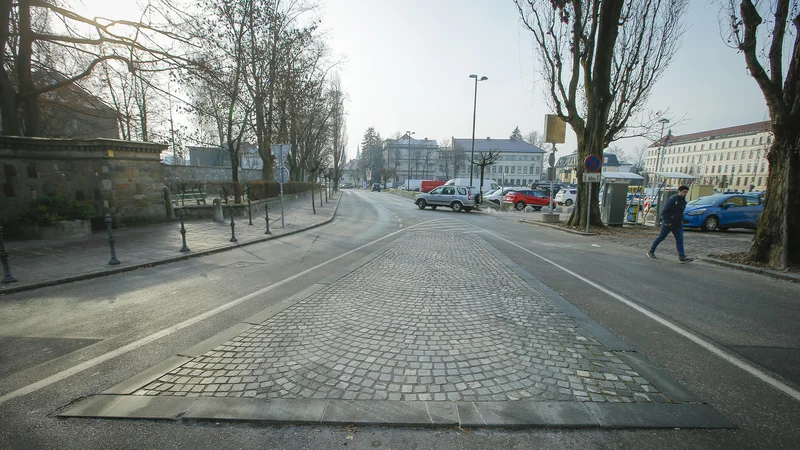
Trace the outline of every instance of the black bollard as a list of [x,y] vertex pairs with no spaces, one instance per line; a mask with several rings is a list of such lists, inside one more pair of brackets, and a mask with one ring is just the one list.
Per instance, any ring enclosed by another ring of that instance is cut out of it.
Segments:
[[19,281],[11,275],[8,260],[8,254],[5,249],[3,239],[3,229],[0,225],[0,261],[2,264],[4,275],[2,280],[2,284],[6,284]]
[[112,233],[112,219],[110,215],[106,214],[105,218],[105,222],[107,226],[108,236],[108,241],[110,248],[111,257],[108,263],[110,265],[117,265],[121,263],[116,257],[114,245],[114,239]]
[[238,242],[238,240],[235,236],[235,226],[233,214],[233,207],[232,205],[229,209],[231,218],[231,220],[230,224],[232,236],[230,240],[230,242]]
[[268,203],[265,203],[266,224],[266,230],[265,234],[269,235],[271,233],[269,229],[269,218]]
[[187,247],[186,242],[186,232],[184,222],[184,210],[182,209],[180,211],[179,209],[180,223],[181,226],[180,231],[182,238],[182,247],[179,252],[188,252],[191,250]]
[[249,226],[251,226],[253,225],[252,221],[251,208],[251,201],[249,197],[248,198],[248,210]]

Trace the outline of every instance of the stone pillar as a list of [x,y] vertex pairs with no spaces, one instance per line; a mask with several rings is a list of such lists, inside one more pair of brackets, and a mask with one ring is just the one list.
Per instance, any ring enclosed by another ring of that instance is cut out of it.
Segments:
[[222,208],[221,201],[218,197],[213,200],[213,218],[214,222],[222,222],[224,221],[223,212]]
[[166,208],[166,219],[171,220],[175,218],[175,216],[171,199],[171,193],[169,187],[165,186],[163,188],[163,192]]

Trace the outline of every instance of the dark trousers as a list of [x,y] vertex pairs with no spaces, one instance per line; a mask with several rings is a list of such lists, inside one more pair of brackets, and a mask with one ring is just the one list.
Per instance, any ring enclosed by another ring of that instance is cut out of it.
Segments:
[[675,238],[676,242],[676,248],[681,259],[685,257],[683,241],[683,230],[682,225],[670,225],[672,224],[662,222],[661,230],[659,235],[653,242],[649,251],[653,254],[659,244],[666,239],[667,235],[671,232]]

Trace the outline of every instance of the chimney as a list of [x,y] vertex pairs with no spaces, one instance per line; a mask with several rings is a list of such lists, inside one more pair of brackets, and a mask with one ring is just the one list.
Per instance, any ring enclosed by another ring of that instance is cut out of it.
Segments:
[[488,140],[492,138],[488,137],[486,139]]

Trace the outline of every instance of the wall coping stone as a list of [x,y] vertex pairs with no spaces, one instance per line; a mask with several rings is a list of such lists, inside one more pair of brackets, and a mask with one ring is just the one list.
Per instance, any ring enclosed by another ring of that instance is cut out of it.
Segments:
[[91,139],[72,139],[25,137],[9,136],[0,136],[0,149],[12,149],[19,150],[23,149],[77,151],[84,151],[111,150],[137,152],[152,153],[160,153],[169,146],[163,144],[122,140],[116,139],[99,138]]

